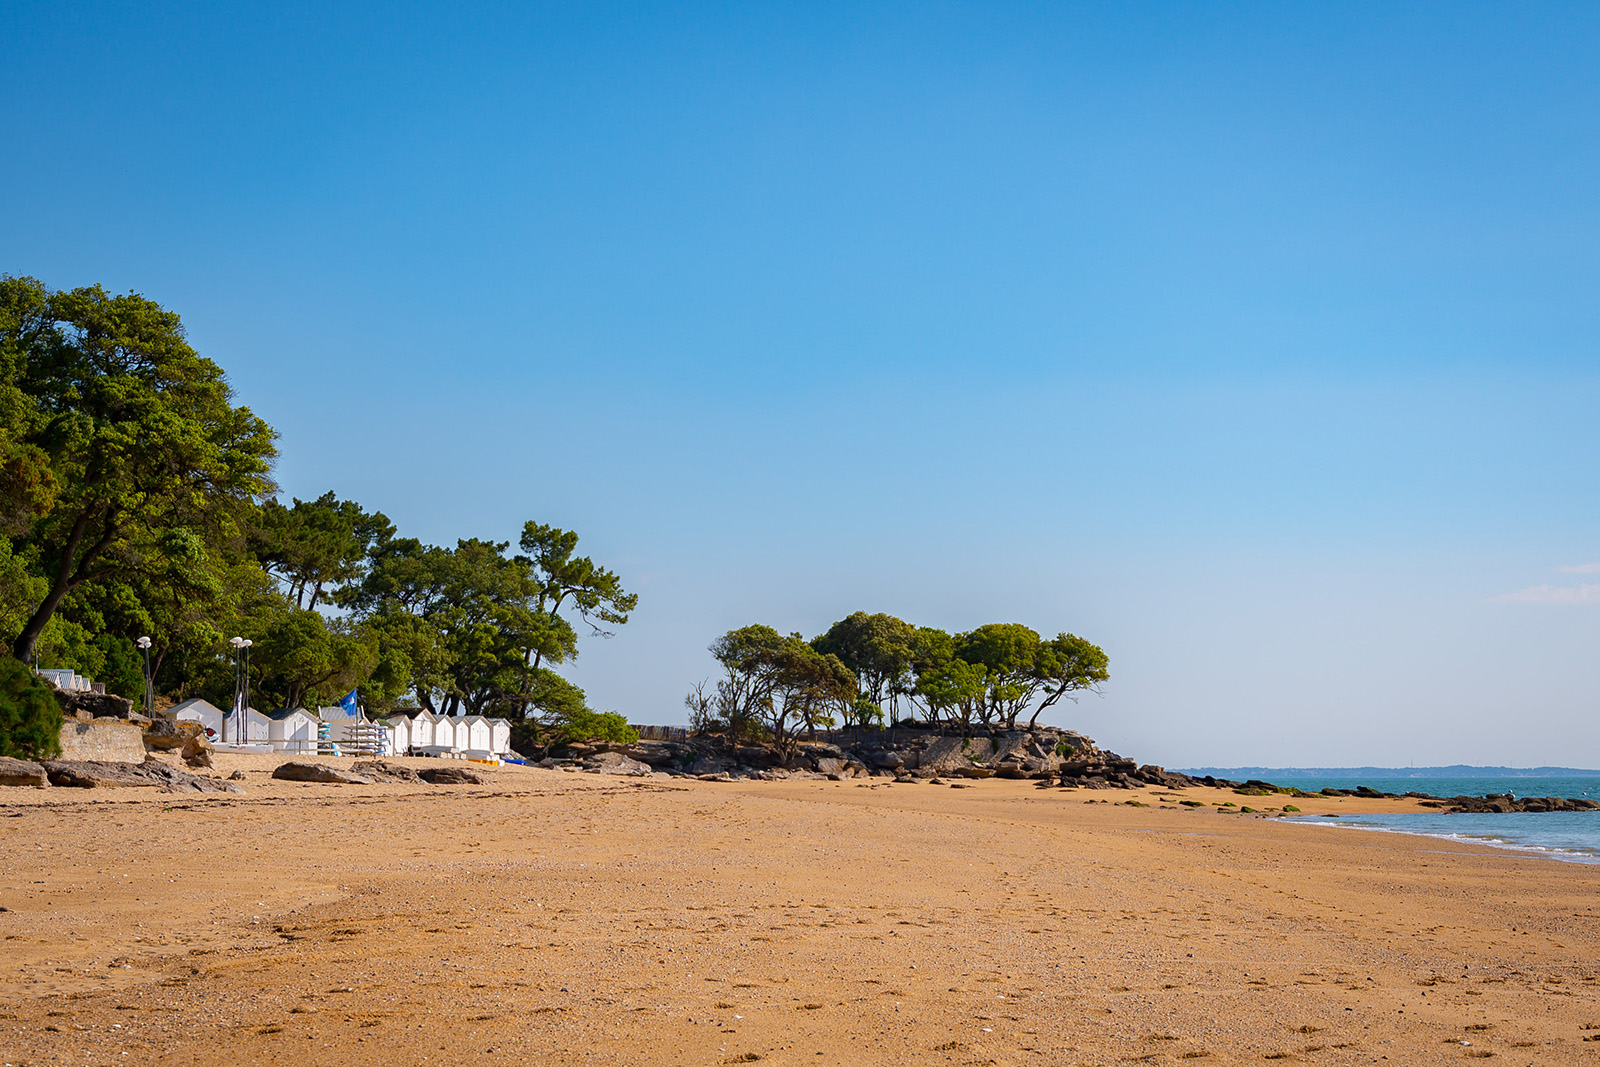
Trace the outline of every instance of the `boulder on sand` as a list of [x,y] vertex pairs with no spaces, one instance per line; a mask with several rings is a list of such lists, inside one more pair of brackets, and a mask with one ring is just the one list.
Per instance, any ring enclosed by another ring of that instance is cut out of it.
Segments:
[[585,761],[587,767],[603,774],[643,777],[647,777],[653,773],[651,766],[641,761],[629,757],[620,752],[608,751],[599,754],[591,760]]
[[309,764],[290,761],[281,765],[273,771],[272,777],[279,780],[331,784],[372,784],[372,779],[362,775],[344,771],[324,764]]
[[0,786],[36,787],[45,788],[50,786],[48,775],[44,767],[39,763],[0,756]]
[[473,771],[457,767],[424,768],[417,772],[419,778],[431,784],[447,785],[458,784],[485,784],[485,777]]
[[213,761],[211,755],[215,748],[203,733],[195,733],[184,742],[179,755],[189,767],[213,767]]
[[204,734],[204,725],[195,721],[156,718],[144,727],[143,741],[147,751],[168,751],[182,749],[191,737]]
[[420,781],[418,774],[410,768],[380,760],[357,760],[350,766],[353,772],[381,781],[414,782]]
[[150,760],[142,764],[108,761],[53,760],[42,763],[52,785],[62,787],[93,788],[116,787],[158,787],[170,792],[241,793],[239,787],[221,780],[192,774],[166,765],[158,760]]

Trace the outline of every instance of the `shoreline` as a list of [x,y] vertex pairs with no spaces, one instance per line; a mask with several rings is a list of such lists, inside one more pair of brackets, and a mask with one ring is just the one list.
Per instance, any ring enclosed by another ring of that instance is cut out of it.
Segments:
[[[1405,826],[1328,820],[1316,817],[1292,817],[1292,821],[1336,829],[1405,835],[1459,844],[1486,847],[1521,857],[1584,865],[1600,865],[1600,850],[1520,842],[1495,835],[1488,831],[1478,834]],[[1448,815],[1452,820],[1483,815],[1500,815],[1496,813],[1459,812]],[[1367,814],[1407,816],[1439,813],[1401,812],[1378,812]],[[1596,832],[1600,832],[1600,816],[1590,812],[1566,814],[1583,814],[1594,820]],[[1510,812],[1508,816],[1537,816],[1550,814],[1538,812]]]

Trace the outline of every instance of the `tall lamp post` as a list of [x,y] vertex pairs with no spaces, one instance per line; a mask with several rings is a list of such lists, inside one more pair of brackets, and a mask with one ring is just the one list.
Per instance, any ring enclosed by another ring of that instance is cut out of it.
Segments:
[[145,714],[147,718],[153,719],[153,678],[151,658],[151,638],[147,636],[141,636],[135,642],[137,647],[142,650],[144,659],[145,691],[144,698]]
[[244,639],[243,644],[242,701],[241,727],[239,741],[248,743],[248,714],[250,706],[249,684],[250,666],[250,650],[253,644],[252,639]]
[[[249,704],[249,650],[253,643],[250,639],[235,636],[228,641],[235,651],[235,666],[236,680],[234,705],[235,735],[235,743],[247,742],[247,719]],[[222,741],[227,741],[225,720]]]

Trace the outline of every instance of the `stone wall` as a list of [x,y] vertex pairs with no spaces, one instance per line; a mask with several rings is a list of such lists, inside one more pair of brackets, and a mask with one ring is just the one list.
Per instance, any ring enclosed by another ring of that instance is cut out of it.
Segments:
[[145,756],[142,727],[131,722],[100,719],[88,722],[68,720],[61,729],[60,738],[63,760],[92,760],[143,763]]

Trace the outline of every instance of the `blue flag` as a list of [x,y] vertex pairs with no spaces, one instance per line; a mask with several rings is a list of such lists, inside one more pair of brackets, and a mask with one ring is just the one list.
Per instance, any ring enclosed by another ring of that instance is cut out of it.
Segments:
[[350,693],[340,700],[338,706],[344,710],[349,717],[356,717],[359,715],[358,696],[358,690],[352,690]]

